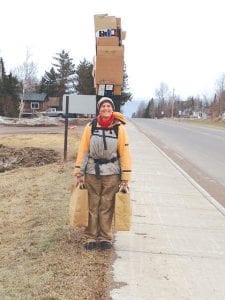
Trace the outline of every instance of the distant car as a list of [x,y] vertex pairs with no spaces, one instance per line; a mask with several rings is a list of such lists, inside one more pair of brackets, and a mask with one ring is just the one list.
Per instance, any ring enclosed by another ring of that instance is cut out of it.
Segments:
[[35,112],[31,111],[24,111],[21,113],[21,117],[26,118],[30,118],[37,117],[37,114]]
[[56,108],[51,108],[47,109],[45,112],[41,113],[45,116],[54,117],[63,117],[64,113],[62,112],[64,111],[56,110]]

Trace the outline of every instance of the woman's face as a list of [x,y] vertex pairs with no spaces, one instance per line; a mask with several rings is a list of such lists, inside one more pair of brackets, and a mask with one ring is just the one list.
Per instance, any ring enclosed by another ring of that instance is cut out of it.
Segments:
[[102,102],[104,103],[100,106],[99,113],[101,117],[107,119],[111,117],[113,110],[112,105],[108,102]]

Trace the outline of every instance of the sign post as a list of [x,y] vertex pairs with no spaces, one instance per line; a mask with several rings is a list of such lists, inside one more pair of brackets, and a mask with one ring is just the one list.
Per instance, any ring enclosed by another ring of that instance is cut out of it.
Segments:
[[66,113],[65,118],[65,124],[64,139],[64,161],[68,160],[67,159],[67,148],[68,132],[68,112],[69,108],[68,110],[69,106],[69,97],[67,94],[66,99],[66,104],[65,115]]

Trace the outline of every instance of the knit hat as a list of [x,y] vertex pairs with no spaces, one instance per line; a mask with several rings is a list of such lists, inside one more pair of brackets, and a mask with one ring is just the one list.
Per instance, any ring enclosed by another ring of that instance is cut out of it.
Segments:
[[105,102],[109,102],[112,106],[113,110],[115,110],[115,106],[113,100],[110,98],[107,97],[103,97],[98,101],[97,106],[98,110],[99,110],[101,105]]

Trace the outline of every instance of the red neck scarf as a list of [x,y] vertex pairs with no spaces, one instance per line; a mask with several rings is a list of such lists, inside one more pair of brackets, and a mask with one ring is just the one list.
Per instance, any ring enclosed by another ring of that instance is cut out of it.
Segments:
[[114,119],[114,115],[112,114],[110,118],[106,120],[104,120],[99,114],[98,118],[98,122],[102,128],[106,128],[110,125],[111,125]]

